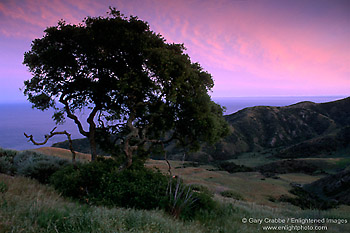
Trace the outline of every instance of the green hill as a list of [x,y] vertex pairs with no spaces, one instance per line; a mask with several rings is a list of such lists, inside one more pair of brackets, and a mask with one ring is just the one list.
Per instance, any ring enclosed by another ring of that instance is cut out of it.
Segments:
[[350,129],[350,97],[341,100],[325,103],[303,102],[284,107],[277,107],[261,106],[246,108],[236,113],[225,116],[231,127],[231,134],[213,147],[215,148],[205,147],[201,153],[206,155],[209,160],[223,160],[232,159],[243,153],[250,152],[263,152],[269,151],[273,156],[281,158],[294,158],[318,156],[328,156],[336,153],[340,153],[349,155]]

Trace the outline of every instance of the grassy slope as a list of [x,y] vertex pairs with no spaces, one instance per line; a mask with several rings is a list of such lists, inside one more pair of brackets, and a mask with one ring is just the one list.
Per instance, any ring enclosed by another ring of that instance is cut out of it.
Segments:
[[[258,224],[244,224],[240,221],[243,217],[250,218],[280,218],[284,219],[292,217],[297,218],[347,218],[349,209],[339,209],[326,212],[314,211],[301,211],[294,209],[273,208],[262,206],[247,202],[233,201],[231,199],[221,198],[221,203],[227,206],[221,213],[214,216],[203,216],[206,221],[202,224],[195,222],[183,222],[176,220],[157,210],[149,211],[127,209],[98,207],[78,204],[72,201],[66,200],[56,193],[52,188],[42,185],[35,181],[22,177],[11,177],[6,175],[0,174],[0,183],[5,183],[9,189],[4,193],[0,193],[0,233],[11,232],[24,232],[28,233],[51,232],[97,232],[101,233],[106,232],[179,232],[183,233],[190,232],[264,232]],[[349,224],[344,225],[330,224],[327,232],[350,232]],[[268,231],[271,232],[284,232],[282,231]],[[229,203],[233,207],[228,207]]]
[[83,205],[64,199],[51,188],[40,184],[38,182],[22,177],[11,177],[0,173],[0,183],[3,182],[7,185],[8,189],[5,193],[0,193],[0,232],[24,232],[28,233],[49,232],[131,232],[202,232],[201,226],[197,224],[187,224],[173,219],[159,211],[148,211],[127,209],[113,208],[109,209],[102,207],[98,207]]
[[[208,187],[210,190],[219,195],[223,190],[234,190],[243,196],[246,201],[253,202],[257,204],[285,208],[285,203],[270,202],[271,197],[276,200],[282,195],[286,195],[293,196],[288,192],[291,188],[290,183],[295,183],[304,184],[313,182],[325,176],[325,175],[314,176],[298,173],[281,174],[277,176],[281,179],[266,178],[257,172],[253,172],[235,173],[231,174],[224,171],[216,171],[216,168],[210,165],[203,165],[199,167],[183,167],[182,161],[170,161],[172,169],[172,175],[177,175],[181,177],[189,184],[200,184]],[[308,158],[307,161],[321,167],[325,170],[331,172],[342,167],[348,162],[349,158]],[[250,166],[260,165],[274,161],[262,156],[257,156],[252,153],[247,154],[234,160],[229,160],[239,164]],[[71,158],[70,152],[64,149],[51,147],[44,147],[34,150],[44,154],[66,158]],[[147,161],[146,166],[159,168],[164,173],[168,173],[168,166],[164,160],[150,160]],[[89,160],[89,154],[78,153],[80,159],[85,161]]]
[[[284,194],[289,195],[290,182],[309,183],[321,177],[301,174],[287,174],[279,175],[280,179],[264,178],[256,172],[230,174],[223,171],[210,171],[215,168],[208,165],[197,167],[183,167],[181,161],[171,161],[173,175],[179,175],[188,183],[193,183],[205,185],[216,194],[215,199],[233,204],[233,209],[226,208],[226,212],[219,216],[206,217],[204,226],[198,223],[184,223],[176,221],[159,211],[141,211],[120,209],[116,208],[110,209],[78,205],[73,202],[65,200],[55,193],[51,188],[40,185],[36,182],[21,177],[11,178],[1,175],[0,180],[8,184],[10,188],[3,199],[7,202],[6,206],[1,205],[0,212],[0,232],[21,232],[21,228],[27,230],[24,232],[56,232],[55,227],[62,229],[58,232],[128,232],[132,231],[141,232],[262,232],[261,227],[253,224],[245,224],[241,222],[242,217],[265,218],[286,218],[290,217],[305,218],[321,218],[325,216],[335,218],[347,218],[350,210],[350,206],[341,206],[340,208],[328,211],[302,211],[298,208],[285,203],[271,202],[271,197],[276,198]],[[244,202],[222,197],[218,194],[224,190],[233,190],[245,198]],[[51,155],[70,158],[68,153],[56,148],[40,148],[40,152]],[[350,232],[350,224],[343,225],[331,224],[327,232]],[[148,160],[147,166],[156,167],[166,173],[168,168],[164,161],[156,160]],[[338,163],[342,160],[329,160]],[[38,190],[34,194],[32,190]]]
[[[66,149],[49,147],[43,147],[35,149],[32,150],[46,155],[60,157],[60,158],[71,159],[72,157],[72,155],[70,151]],[[76,153],[76,159],[78,160],[85,161],[89,161],[91,160],[91,156],[88,154],[77,152]]]
[[[268,200],[272,197],[276,199],[282,195],[292,195],[287,191],[292,187],[288,184],[292,182],[301,183],[306,183],[314,181],[321,177],[297,174],[287,174],[281,175],[281,179],[264,178],[260,173],[256,172],[233,173],[233,174],[223,171],[210,171],[216,168],[208,165],[197,167],[187,167],[183,168],[180,161],[169,161],[172,165],[172,171],[173,175],[178,175],[184,179],[186,183],[193,184],[200,184],[206,186],[218,196],[223,190],[234,190],[243,196],[246,201],[262,205],[273,207],[278,207],[285,208],[285,203],[275,203]],[[167,172],[167,166],[165,162],[160,160],[149,160],[146,166],[159,168],[162,172]]]

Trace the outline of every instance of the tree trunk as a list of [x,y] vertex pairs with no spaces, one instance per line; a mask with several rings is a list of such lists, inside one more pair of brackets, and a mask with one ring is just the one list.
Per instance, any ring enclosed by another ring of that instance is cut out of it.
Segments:
[[[91,161],[92,161],[96,160],[97,156],[96,142],[94,132],[90,137],[89,135],[89,139],[91,154]],[[90,133],[91,135],[91,132]]]
[[95,136],[96,130],[96,125],[94,121],[94,118],[97,112],[98,112],[98,109],[95,105],[95,107],[90,114],[87,120],[87,121],[89,124],[89,132],[88,136],[90,144],[91,156],[91,161],[92,161],[96,160],[97,156],[96,141],[96,134]]
[[130,138],[126,138],[124,144],[124,152],[126,157],[126,161],[124,167],[124,169],[128,169],[132,164],[133,160],[132,161],[133,155],[133,151],[132,146],[131,148],[129,144]]

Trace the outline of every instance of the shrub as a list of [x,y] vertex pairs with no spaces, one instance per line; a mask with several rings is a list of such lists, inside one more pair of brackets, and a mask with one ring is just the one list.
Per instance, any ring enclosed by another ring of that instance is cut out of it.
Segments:
[[158,170],[156,171],[143,167],[139,167],[120,171],[118,163],[111,159],[106,159],[76,166],[68,166],[60,170],[53,174],[50,181],[63,195],[75,198],[82,202],[86,202],[92,204],[140,209],[164,209],[175,217],[179,217],[185,219],[192,219],[198,211],[205,210],[209,210],[215,207],[215,203],[210,195],[208,190],[202,187],[202,191],[193,191],[193,187],[185,185],[180,179],[170,179]]
[[[207,211],[209,212],[213,211],[216,207],[216,203],[213,199],[213,193],[210,192],[207,187],[200,185],[196,185],[198,184],[188,186],[184,185],[181,181],[180,185],[183,185],[182,189],[184,190],[184,196],[180,198],[180,203],[184,203],[182,202],[186,200],[188,201],[180,209],[176,209],[176,211],[179,211],[178,215],[181,219],[186,220],[192,220],[197,218],[203,211]],[[189,195],[191,195],[190,198],[185,198]],[[186,187],[187,189],[188,187],[187,192],[186,191]]]
[[9,174],[7,175],[12,175],[14,174],[16,169],[15,168],[13,165],[13,164],[8,157],[0,157],[0,173]]
[[285,195],[282,195],[279,199],[279,201],[286,202],[288,202],[296,206],[298,206],[302,209],[313,209],[326,210],[337,207],[339,203],[335,202],[336,201],[330,200],[322,199],[314,194],[308,192],[302,188],[298,187],[293,187],[289,192],[297,196],[296,198]]
[[48,183],[51,175],[63,167],[71,163],[67,160],[56,157],[51,156],[47,156],[31,151],[25,151],[17,154],[13,159],[13,165],[16,171],[16,174],[21,175],[35,179],[42,183]]
[[43,155],[32,151],[28,151],[18,152],[10,150],[5,150],[0,148],[0,173],[4,173],[6,174],[13,175],[17,174],[36,179],[42,183],[48,183],[50,176],[64,166],[70,163],[70,161],[56,157]]
[[215,195],[205,186],[198,184],[193,184],[190,186],[193,191],[198,192],[205,193],[212,197]]
[[166,192],[167,200],[167,204],[165,207],[167,211],[168,212],[172,215],[177,218],[181,216],[184,209],[189,209],[195,200],[193,196],[193,191],[190,186],[185,185],[182,180],[178,177],[175,179],[171,178],[169,181],[168,187]]
[[76,166],[70,165],[63,168],[54,173],[51,178],[50,181],[51,184],[64,195],[86,201],[86,200],[102,198],[100,193],[102,180],[110,174],[111,170],[116,167],[114,160],[110,159],[100,160],[89,163],[83,164],[77,164]]
[[11,150],[7,150],[0,148],[0,173],[4,173],[10,175],[16,174],[15,173],[15,168],[13,165],[13,159],[17,153],[16,151]]
[[208,193],[202,192],[194,192],[193,198],[194,196],[195,201],[191,207],[185,209],[187,210],[183,213],[182,218],[187,219],[194,219],[203,211],[209,211],[209,212],[213,211],[216,207],[216,203]]
[[13,158],[17,153],[17,151],[13,150],[9,150],[0,148],[0,157],[4,157]]
[[167,177],[163,175],[159,172],[144,168],[140,169],[134,169],[119,171],[119,164],[112,159],[105,159],[85,164],[81,164],[77,167],[69,166],[57,172],[52,176],[51,181],[55,188],[59,190],[63,195],[79,199],[80,201],[87,202],[91,204],[100,204],[110,206],[116,206],[140,209],[153,209],[159,207],[160,204],[163,203],[167,185]]
[[226,190],[220,193],[221,195],[221,196],[234,199],[237,200],[244,200],[243,196],[240,194],[232,190]]
[[247,167],[243,165],[238,165],[232,162],[223,162],[218,165],[218,168],[226,171],[230,173],[241,172],[249,172],[253,171],[253,169],[249,167]]
[[104,204],[113,205],[129,208],[144,209],[149,209],[162,208],[167,201],[165,195],[168,182],[168,178],[158,171],[142,168],[143,169],[131,170],[125,170],[121,172],[114,170],[109,177],[105,178],[101,188],[104,190],[103,199]]

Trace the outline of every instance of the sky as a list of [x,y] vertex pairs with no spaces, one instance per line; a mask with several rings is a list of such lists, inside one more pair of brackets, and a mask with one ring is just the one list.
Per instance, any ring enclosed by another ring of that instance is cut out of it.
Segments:
[[191,60],[198,63],[213,76],[215,85],[210,95],[214,97],[283,96],[350,96],[350,0],[344,0],[173,0],[65,0],[0,0],[0,102],[23,102],[27,100],[20,90],[24,81],[30,79],[31,75],[23,64],[23,54],[30,49],[32,40],[43,37],[45,28],[55,26],[60,19],[64,19],[67,23],[78,24],[87,16],[105,16],[109,6],[115,7],[126,15],[134,15],[149,23],[151,30],[162,35],[170,43],[184,43]]

